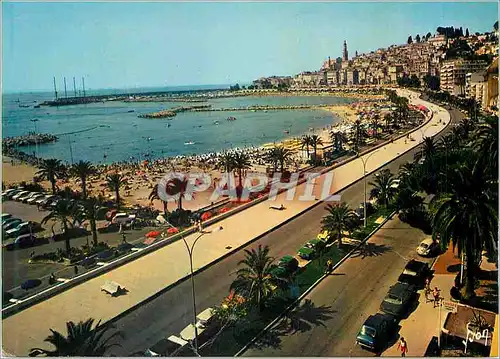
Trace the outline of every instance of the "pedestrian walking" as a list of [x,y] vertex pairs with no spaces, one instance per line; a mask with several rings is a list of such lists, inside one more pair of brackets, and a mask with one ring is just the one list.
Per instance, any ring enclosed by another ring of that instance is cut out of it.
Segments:
[[437,288],[439,287],[435,287],[433,291],[434,303],[434,307],[438,306],[440,298],[440,290]]
[[198,221],[198,230],[200,233],[203,232],[202,221],[200,221],[202,220]]
[[398,344],[398,349],[401,350],[401,357],[405,357],[407,352],[408,352],[408,347],[407,343],[404,338],[405,337],[401,337],[401,338]]
[[76,264],[74,267],[74,272],[75,276],[77,276],[79,271],[78,268],[78,267]]
[[122,223],[120,223],[119,228],[119,233],[121,234],[123,231],[123,227]]

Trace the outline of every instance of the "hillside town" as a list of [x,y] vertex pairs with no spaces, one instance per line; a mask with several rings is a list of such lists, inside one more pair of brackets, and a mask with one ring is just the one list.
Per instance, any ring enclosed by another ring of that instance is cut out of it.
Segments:
[[446,28],[439,27],[433,36],[430,32],[421,37],[418,33],[415,37],[409,36],[406,44],[392,46],[375,50],[368,53],[360,54],[356,51],[354,57],[350,57],[347,41],[343,41],[342,56],[335,59],[329,57],[322,64],[319,70],[302,72],[293,76],[274,76],[261,78],[254,81],[252,87],[256,89],[275,88],[287,88],[291,90],[324,89],[347,87],[363,87],[369,85],[405,85],[405,80],[413,79],[430,89],[446,91],[453,95],[476,99],[482,110],[497,111],[498,83],[498,21],[490,32],[470,34],[467,28],[464,34],[462,29]]

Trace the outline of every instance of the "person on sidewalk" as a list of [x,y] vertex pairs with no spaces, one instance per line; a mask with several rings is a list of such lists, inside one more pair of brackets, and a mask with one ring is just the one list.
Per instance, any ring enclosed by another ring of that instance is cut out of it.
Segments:
[[408,352],[408,347],[407,343],[404,338],[405,337],[401,337],[401,338],[398,344],[398,349],[401,350],[401,357],[405,357],[407,352]]
[[439,291],[438,287],[435,287],[433,291],[434,303],[434,308],[439,305],[440,295],[440,289]]

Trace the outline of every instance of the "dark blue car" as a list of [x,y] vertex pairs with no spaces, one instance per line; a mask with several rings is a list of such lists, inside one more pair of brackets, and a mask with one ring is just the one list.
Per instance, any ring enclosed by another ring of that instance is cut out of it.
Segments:
[[377,314],[369,316],[362,326],[356,337],[356,343],[367,349],[374,351],[380,351],[386,347],[396,326],[397,321],[395,317],[385,314],[377,313]]

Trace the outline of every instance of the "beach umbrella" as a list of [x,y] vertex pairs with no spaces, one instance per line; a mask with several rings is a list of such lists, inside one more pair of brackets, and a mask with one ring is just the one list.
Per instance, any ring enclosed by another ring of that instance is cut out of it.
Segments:
[[207,220],[212,217],[212,213],[210,212],[205,212],[201,215],[200,219],[203,221]]
[[160,232],[158,231],[151,231],[147,233],[146,236],[148,238],[152,238],[156,237],[160,235]]
[[180,232],[179,231],[179,229],[175,227],[172,227],[168,229],[167,232],[168,234],[172,234]]

